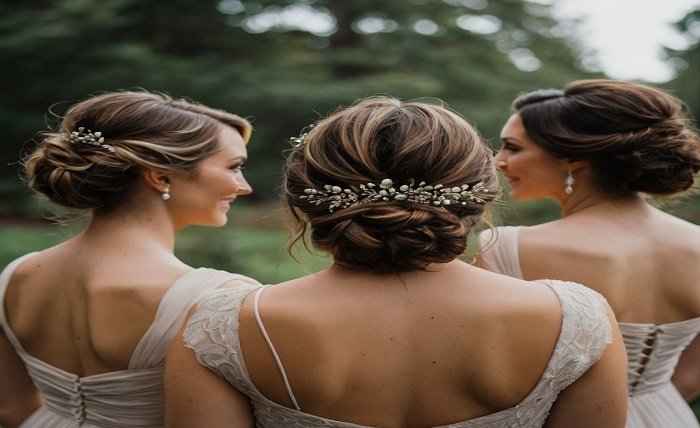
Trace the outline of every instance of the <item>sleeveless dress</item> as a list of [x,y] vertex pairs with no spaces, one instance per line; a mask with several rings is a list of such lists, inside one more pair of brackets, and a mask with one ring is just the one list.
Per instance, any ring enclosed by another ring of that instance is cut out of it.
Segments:
[[[683,350],[700,332],[700,317],[678,322],[665,324],[647,324],[618,322],[628,356],[628,385],[629,401],[627,427],[632,428],[698,428],[700,424],[689,406],[670,381]],[[482,250],[481,255],[485,269],[518,278],[522,278],[518,252],[518,235],[520,227],[508,226],[497,228],[497,239],[492,243],[493,232],[489,231],[482,232],[479,238]]]
[[258,282],[243,276],[206,268],[195,269],[181,276],[166,292],[159,305],[154,321],[136,347],[130,361],[128,369],[83,377],[78,376],[51,365],[28,354],[10,329],[4,312],[4,296],[12,274],[19,265],[36,253],[30,253],[16,260],[7,266],[0,276],[0,325],[26,366],[32,380],[41,393],[44,405],[22,423],[21,428],[66,428],[81,427],[88,428],[105,427],[116,428],[139,427],[164,427],[164,358],[171,341],[185,320],[188,310],[204,294],[231,280],[238,280],[248,285]]
[[[201,300],[184,333],[185,345],[193,349],[199,362],[225,379],[250,399],[258,428],[342,427],[347,428],[366,428],[362,425],[325,418],[306,413],[299,407],[286,377],[283,366],[266,332],[258,311],[258,300],[264,288],[253,286],[217,290]],[[576,284],[559,281],[545,281],[559,297],[562,308],[562,324],[560,334],[549,364],[538,383],[524,400],[516,406],[482,417],[441,426],[441,428],[495,427],[541,427],[560,391],[584,374],[600,357],[612,338],[610,322],[606,311],[604,298],[597,293]],[[252,383],[243,360],[239,337],[239,312],[244,298],[251,292],[256,292],[254,299],[254,312],[260,329],[267,342],[281,374],[294,409],[283,406],[266,398]]]

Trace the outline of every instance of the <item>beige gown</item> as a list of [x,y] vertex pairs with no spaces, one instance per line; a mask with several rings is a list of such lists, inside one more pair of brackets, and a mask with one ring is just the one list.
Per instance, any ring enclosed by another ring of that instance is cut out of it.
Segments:
[[[30,376],[42,395],[44,404],[22,424],[20,428],[62,428],[77,427],[92,428],[101,427],[120,428],[164,426],[164,404],[163,365],[166,352],[172,339],[182,325],[189,309],[205,293],[215,289],[225,282],[232,280],[239,280],[247,285],[258,284],[254,279],[213,269],[201,268],[186,273],[173,283],[160,302],[154,321],[136,347],[126,370],[81,377],[53,366],[26,353],[8,325],[4,309],[4,304],[0,304],[0,325],[26,366]],[[19,258],[7,266],[0,276],[0,303],[4,303],[4,296],[11,277],[18,265],[32,257],[33,253]]]

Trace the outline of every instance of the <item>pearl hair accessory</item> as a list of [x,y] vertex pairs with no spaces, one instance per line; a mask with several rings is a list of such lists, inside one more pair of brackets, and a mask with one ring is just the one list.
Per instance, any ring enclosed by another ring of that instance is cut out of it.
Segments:
[[469,203],[485,204],[485,200],[477,195],[489,192],[481,181],[471,187],[467,184],[451,187],[445,187],[440,184],[432,186],[422,181],[414,189],[415,179],[410,179],[408,184],[401,185],[396,189],[392,180],[387,178],[382,180],[378,187],[374,182],[360,185],[358,190],[325,184],[322,190],[307,188],[299,198],[306,200],[314,205],[329,204],[329,212],[333,212],[337,208],[346,208],[355,203],[361,204],[378,201],[393,201],[435,205],[444,207],[454,204],[465,205]]
[[101,132],[94,132],[94,133],[90,130],[86,130],[85,127],[79,127],[77,131],[72,131],[69,135],[68,139],[70,143],[79,143],[88,144],[100,147],[112,153],[116,152],[115,151],[114,146],[104,143],[105,140]]

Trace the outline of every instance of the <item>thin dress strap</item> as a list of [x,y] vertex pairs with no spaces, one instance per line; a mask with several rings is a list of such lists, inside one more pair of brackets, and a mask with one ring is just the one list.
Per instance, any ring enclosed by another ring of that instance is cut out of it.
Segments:
[[272,354],[279,371],[282,377],[288,395],[296,410],[301,410],[301,409],[297,402],[290,385],[282,363],[262,322],[259,312],[259,300],[261,295],[265,288],[265,287],[257,289],[254,299],[254,312],[257,324]]

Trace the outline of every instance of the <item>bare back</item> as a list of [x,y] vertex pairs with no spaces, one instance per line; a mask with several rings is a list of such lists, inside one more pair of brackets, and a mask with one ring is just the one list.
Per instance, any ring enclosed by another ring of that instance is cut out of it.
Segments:
[[521,229],[518,238],[520,265],[525,279],[554,278],[579,282],[597,290],[607,298],[619,321],[626,322],[663,324],[700,316],[700,251],[700,227],[686,222],[644,204],[640,207],[635,205],[628,210],[615,210],[608,213],[584,212],[553,222]]
[[[521,401],[535,385],[547,366],[558,337],[561,320],[560,302],[550,288],[482,271],[460,262],[451,262],[440,273],[412,272],[391,276],[318,274],[266,289],[260,304],[261,318],[279,355],[298,401],[305,412],[333,419],[376,426],[426,426],[438,420],[445,423],[475,418],[513,406]],[[293,407],[272,357],[254,318],[252,298],[247,297],[241,312],[241,343],[247,368],[255,385],[265,396],[287,407]]]
[[18,267],[9,284],[4,303],[9,325],[27,353],[54,366],[79,376],[85,376],[126,369],[136,346],[154,319],[161,298],[176,279],[190,269],[184,265],[153,254],[129,251],[128,247],[117,248],[105,246],[93,247],[75,238],[62,244],[32,256]]

